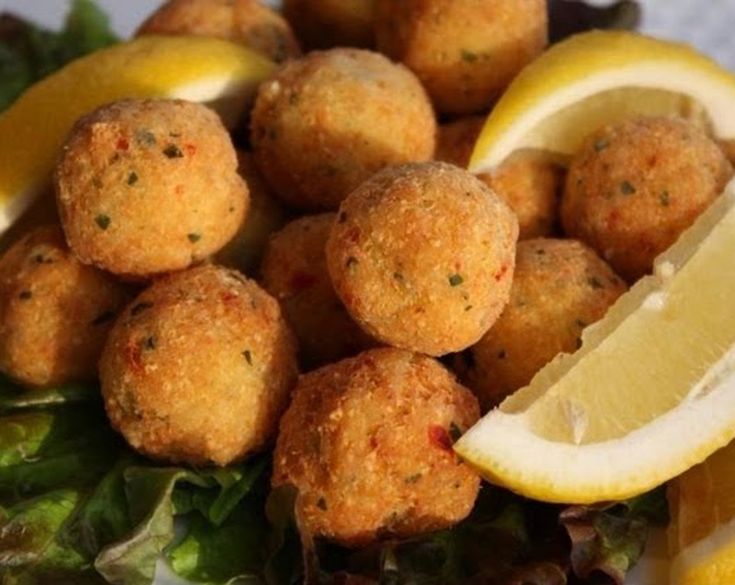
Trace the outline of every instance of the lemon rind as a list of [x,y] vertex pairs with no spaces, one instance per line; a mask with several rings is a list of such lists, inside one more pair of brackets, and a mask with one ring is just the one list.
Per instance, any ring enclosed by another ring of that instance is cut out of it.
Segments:
[[701,105],[708,114],[717,135],[722,138],[735,137],[735,118],[730,114],[735,96],[735,77],[707,57],[682,44],[654,39],[631,33],[595,31],[578,35],[553,47],[525,69],[511,85],[492,111],[479,137],[469,165],[469,170],[476,173],[488,171],[498,165],[515,150],[534,146],[532,138],[535,128],[552,114],[605,90],[627,87],[658,89],[687,96]]
[[[468,431],[455,446],[457,453],[490,480],[528,497],[551,502],[588,504],[603,501],[625,499],[645,492],[692,467],[735,438],[735,347],[711,366],[701,380],[678,407],[622,437],[583,445],[548,440],[532,432],[529,421],[529,413],[537,399],[606,339],[608,335],[595,335],[595,331],[613,331],[625,321],[617,302],[609,314],[590,331],[581,350],[575,354],[562,356],[541,371],[529,386],[517,392]],[[735,229],[735,181],[732,181],[722,196],[686,231],[675,245],[657,260],[658,276],[649,277],[632,289],[636,303],[632,310],[642,305],[655,289],[654,283],[676,277],[669,274],[696,256],[704,246],[712,229]]]
[[[134,97],[171,97],[204,102],[216,109],[220,106],[226,122],[232,123],[246,106],[247,94],[254,93],[257,84],[274,69],[275,64],[249,49],[223,40],[201,37],[163,37],[149,36],[112,46],[76,60],[30,87],[16,102],[0,115],[0,136],[8,138],[0,149],[0,235],[33,203],[40,193],[49,188],[49,172],[64,133],[50,137],[43,134],[63,124],[66,132],[73,122],[59,115],[57,108],[81,80],[95,84],[100,98],[81,100],[77,107],[70,110],[73,118],[112,100]],[[232,98],[242,91],[244,103],[236,104]],[[105,77],[99,72],[115,69],[115,76]],[[33,150],[32,144],[45,143],[43,148]]]

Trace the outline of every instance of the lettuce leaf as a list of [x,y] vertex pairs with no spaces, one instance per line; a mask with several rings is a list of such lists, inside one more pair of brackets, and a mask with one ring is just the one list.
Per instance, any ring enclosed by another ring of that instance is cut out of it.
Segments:
[[98,388],[77,386],[44,391],[24,391],[2,379],[0,389],[0,435],[0,551],[0,583],[5,584],[32,585],[38,583],[98,583],[151,584],[160,556],[166,556],[175,571],[187,578],[208,583],[260,583],[266,556],[267,524],[265,509],[270,463],[266,456],[230,468],[197,470],[156,465],[131,452],[110,427],[101,405]]
[[111,30],[107,16],[92,0],[74,0],[67,16],[64,28],[59,32],[52,32],[9,14],[0,14],[0,112],[11,105],[20,94],[32,84],[48,75],[74,59],[114,43],[118,40]]
[[530,501],[500,489],[484,486],[471,516],[451,529],[403,541],[386,541],[365,549],[355,551],[315,540],[302,530],[299,538],[298,521],[294,513],[295,491],[291,488],[277,488],[268,499],[268,514],[274,528],[267,583],[278,585],[290,585],[303,581],[308,584],[327,585],[349,584],[424,585],[549,585],[622,583],[628,570],[636,563],[645,546],[649,525],[665,522],[666,503],[664,490],[660,489],[634,500],[610,505],[590,507],[563,507]]
[[595,506],[572,506],[561,512],[560,520],[568,532],[572,545],[570,557],[574,574],[581,579],[595,579],[598,583],[624,584],[626,573],[635,565],[642,555],[651,525],[665,525],[669,519],[664,488],[662,487],[640,497],[620,503]]

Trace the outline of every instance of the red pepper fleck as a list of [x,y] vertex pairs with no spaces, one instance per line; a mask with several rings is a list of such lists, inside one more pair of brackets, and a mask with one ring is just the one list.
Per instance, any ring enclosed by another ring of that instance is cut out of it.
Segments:
[[495,280],[498,281],[502,280],[502,278],[508,273],[510,266],[507,264],[503,264],[500,269],[494,276]]
[[129,147],[129,143],[127,139],[123,138],[119,138],[116,144],[116,149],[118,150],[127,151]]
[[618,223],[620,219],[620,213],[616,210],[611,211],[606,220],[607,228],[614,228]]
[[428,437],[429,441],[433,446],[449,452],[452,452],[452,441],[446,429],[439,425],[430,425],[428,428]]
[[230,292],[225,292],[220,295],[220,297],[221,301],[225,303],[226,303],[238,298],[238,295],[234,293]]
[[345,234],[345,239],[352,243],[357,244],[360,240],[360,229],[356,227],[351,227]]
[[197,151],[197,147],[195,145],[191,144],[184,144],[183,147],[186,152],[189,156],[191,156],[195,155]]
[[125,355],[128,362],[135,373],[142,373],[144,369],[141,359],[141,350],[140,343],[136,342],[131,342],[126,346]]
[[317,282],[317,278],[312,274],[298,271],[294,273],[290,281],[290,288],[295,292],[301,292],[313,286]]

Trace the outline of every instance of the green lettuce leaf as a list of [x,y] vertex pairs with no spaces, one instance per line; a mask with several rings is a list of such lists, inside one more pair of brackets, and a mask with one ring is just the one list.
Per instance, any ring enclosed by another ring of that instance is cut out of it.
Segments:
[[99,575],[95,575],[83,558],[59,539],[58,535],[82,497],[79,491],[69,489],[53,490],[37,497],[22,502],[0,511],[0,573],[3,585],[17,584],[68,583],[100,583]]
[[54,388],[39,390],[30,390],[20,389],[7,379],[0,376],[0,414],[9,413],[22,410],[50,407],[101,400],[99,389],[96,385],[86,384],[70,384]]
[[10,106],[24,90],[37,81],[52,73],[70,61],[84,55],[114,43],[117,39],[110,29],[108,18],[96,5],[92,0],[74,0],[62,31],[57,33],[51,32],[9,14],[0,14],[0,111]]
[[[122,473],[127,510],[132,529],[102,549],[95,559],[95,568],[111,582],[138,585],[148,585],[154,576],[156,562],[164,552],[175,571],[185,577],[206,583],[225,583],[237,577],[248,582],[262,572],[265,555],[265,538],[267,526],[264,511],[267,459],[256,459],[249,463],[224,469],[195,471],[179,468],[163,468],[140,466],[127,467]],[[185,532],[183,537],[176,538],[175,521],[177,517],[187,519],[182,525]],[[115,492],[119,501],[119,483]]]
[[176,572],[190,579],[208,583],[252,583],[259,582],[265,561],[268,524],[265,515],[265,500],[268,490],[269,460],[266,456],[224,469],[195,470],[157,466],[130,451],[111,428],[102,408],[98,388],[78,386],[42,391],[23,391],[4,379],[0,384],[0,443],[0,539],[0,572],[2,585],[32,585],[43,583],[98,583],[151,584],[158,559],[165,555]]
[[527,500],[500,489],[484,486],[469,518],[451,529],[403,541],[388,541],[357,551],[314,540],[310,535],[297,532],[298,522],[294,512],[295,492],[292,488],[278,488],[271,493],[267,507],[272,526],[269,568],[266,572],[267,583],[275,585],[290,585],[301,582],[322,585],[354,584],[419,585],[591,585],[622,583],[627,572],[637,561],[644,548],[649,524],[666,522],[666,503],[663,488],[627,502],[595,507],[561,507]]
[[638,561],[643,553],[651,525],[664,525],[668,519],[665,489],[662,487],[637,498],[619,503],[595,506],[572,506],[561,512],[560,520],[568,532],[572,545],[570,557],[574,574],[581,579],[595,579],[599,582],[623,585],[626,574]]

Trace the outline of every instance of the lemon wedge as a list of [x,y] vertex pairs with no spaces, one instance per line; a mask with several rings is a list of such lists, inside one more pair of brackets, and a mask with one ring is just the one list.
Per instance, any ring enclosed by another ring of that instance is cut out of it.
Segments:
[[218,111],[226,123],[234,123],[252,98],[259,82],[270,74],[275,65],[263,57],[241,46],[220,40],[201,37],[144,37],[99,51],[75,61],[29,88],[12,106],[0,115],[0,233],[7,229],[47,185],[60,146],[73,123],[82,115],[105,103],[126,98],[157,97],[178,98],[207,103]]
[[669,250],[656,260],[654,274],[642,279],[613,305],[604,319],[583,331],[582,347],[575,354],[561,354],[538,373],[529,385],[512,395],[465,434],[455,445],[456,451],[490,480],[535,499],[568,503],[587,503],[623,499],[645,492],[694,466],[735,437],[735,313],[732,309],[735,274],[732,252],[735,248],[735,180],[722,195]]
[[668,497],[672,519],[668,531],[670,552],[673,557],[670,581],[671,585],[732,585],[735,581],[735,442],[711,456],[703,463],[694,467],[672,482],[669,488]]
[[635,115],[678,115],[703,124],[718,137],[727,138],[735,137],[735,116],[732,112],[735,101],[735,77],[710,59],[685,45],[656,39],[628,32],[596,31],[577,35],[552,47],[520,73],[493,109],[477,141],[469,166],[472,173],[486,172],[497,166],[517,149],[536,149],[550,152],[562,164],[577,150],[585,136],[606,123],[614,123]]

